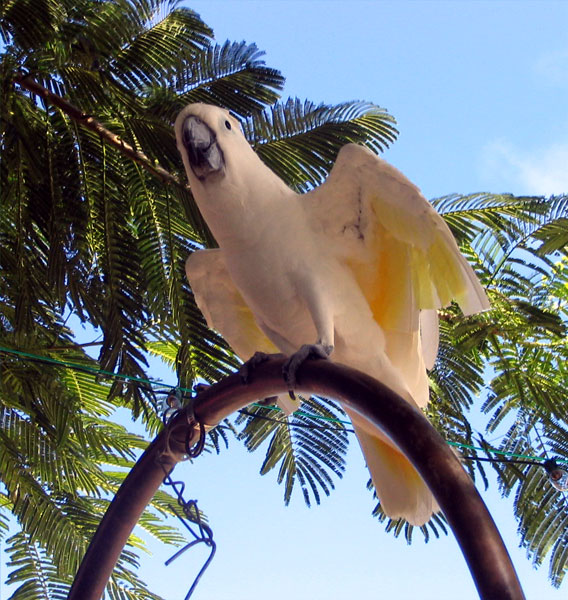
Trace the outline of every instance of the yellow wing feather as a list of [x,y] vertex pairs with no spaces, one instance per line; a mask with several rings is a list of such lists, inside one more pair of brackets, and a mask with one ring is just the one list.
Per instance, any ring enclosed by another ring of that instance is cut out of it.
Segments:
[[323,233],[332,251],[349,264],[368,301],[377,322],[385,329],[416,331],[418,327],[418,311],[441,308],[456,300],[467,315],[489,308],[489,302],[472,269],[462,255],[448,226],[413,183],[394,167],[364,147],[349,143],[342,148],[327,181],[318,188],[306,195],[306,209],[315,231]]
[[209,327],[219,332],[243,361],[247,360],[257,351],[269,353],[275,353],[279,351],[258,326],[252,312],[246,304],[240,293],[232,281],[224,263],[222,250],[218,249],[196,251],[190,255],[186,262],[186,273],[197,304],[204,316]]

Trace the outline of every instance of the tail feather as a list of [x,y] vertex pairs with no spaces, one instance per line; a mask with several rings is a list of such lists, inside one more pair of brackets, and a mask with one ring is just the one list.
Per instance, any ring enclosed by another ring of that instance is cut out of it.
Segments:
[[354,424],[355,431],[362,450],[383,510],[388,517],[392,519],[405,518],[411,525],[420,526],[426,523],[434,513],[440,510],[435,498],[417,471],[405,456],[390,443],[376,436],[371,434]]

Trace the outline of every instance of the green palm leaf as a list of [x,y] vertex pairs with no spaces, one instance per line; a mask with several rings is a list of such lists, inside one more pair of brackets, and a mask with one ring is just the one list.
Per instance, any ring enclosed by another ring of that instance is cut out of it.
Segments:
[[299,191],[308,189],[323,182],[340,148],[347,143],[363,143],[376,151],[381,150],[396,139],[395,119],[384,110],[367,103],[351,102],[332,107],[290,99],[285,103],[276,103],[270,109],[243,122],[244,132],[261,159],[288,184]]
[[151,89],[148,101],[150,110],[171,123],[185,105],[195,102],[203,102],[227,107],[239,115],[246,116],[259,112],[267,105],[275,102],[279,98],[278,91],[283,87],[284,79],[277,70],[266,67],[262,57],[264,53],[258,50],[255,44],[233,43],[227,42],[222,45],[214,45],[203,50],[192,64],[176,71],[165,85]]
[[269,440],[265,459],[260,470],[260,474],[265,474],[280,465],[277,476],[278,483],[284,483],[284,501],[288,504],[296,484],[300,486],[306,505],[311,505],[312,497],[318,505],[321,499],[320,492],[329,495],[334,486],[333,475],[341,478],[345,468],[345,456],[348,445],[347,429],[341,421],[345,419],[345,414],[335,403],[322,398],[318,399],[305,399],[300,410],[287,417],[284,413],[260,406],[250,407],[245,414],[238,418],[237,423],[245,423],[240,435],[249,451],[257,450],[264,442]]

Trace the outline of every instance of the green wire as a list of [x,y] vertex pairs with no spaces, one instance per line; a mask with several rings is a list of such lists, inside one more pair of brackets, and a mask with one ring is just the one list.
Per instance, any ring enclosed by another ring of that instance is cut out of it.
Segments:
[[[82,365],[49,357],[37,355],[0,346],[0,352],[40,361],[65,367],[88,372],[95,375],[103,375],[111,377],[124,379],[133,382],[159,386],[177,390],[192,394],[193,390],[153,380],[144,379],[124,374],[114,373],[100,369],[96,369]],[[508,457],[529,460],[542,461],[546,460],[545,458],[518,454],[511,452],[488,449],[471,445],[454,442],[445,440],[448,445],[460,448],[483,452],[487,452]],[[315,415],[300,411],[295,411],[293,414],[310,418],[341,424],[351,425],[350,421],[338,419],[321,415]],[[267,406],[257,403],[252,403],[251,406],[272,410],[281,411],[281,408],[273,405]],[[557,459],[556,462],[566,464],[568,460],[564,459]]]
[[[547,458],[523,455],[510,452],[484,448],[466,444],[446,440],[446,443],[451,446],[472,450],[481,451],[487,451],[494,454],[506,456],[513,458],[541,461],[545,461]],[[350,421],[341,420],[323,416],[313,415],[299,411],[295,411],[293,414],[311,418],[325,420],[333,422],[351,425]],[[265,405],[257,403],[252,403],[251,406],[273,410],[282,411],[280,407],[273,405]],[[556,463],[568,463],[568,460],[562,459],[557,459]]]
[[0,346],[0,352],[11,354],[40,361],[90,373],[94,375],[103,375],[115,378],[123,379],[134,382],[165,387],[173,389],[178,389],[184,392],[192,393],[192,389],[182,388],[178,388],[177,386],[153,380],[144,379],[120,373],[115,373],[100,369],[96,369],[91,367],[71,362],[33,354],[7,348]]
[[[505,451],[501,451],[492,449],[488,449],[471,445],[454,442],[446,440],[446,443],[451,446],[473,450],[480,451],[487,451],[494,454],[506,456],[513,458],[541,461],[545,461],[547,459],[544,457],[539,457],[517,454],[511,452]],[[559,459],[555,462],[560,463],[560,462],[564,463],[568,462],[568,460]]]

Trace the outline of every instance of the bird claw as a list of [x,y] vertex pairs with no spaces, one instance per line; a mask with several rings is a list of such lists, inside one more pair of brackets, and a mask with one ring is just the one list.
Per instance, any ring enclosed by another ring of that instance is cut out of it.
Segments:
[[253,356],[240,367],[239,372],[240,377],[243,384],[247,384],[249,382],[250,376],[253,370],[258,366],[269,359],[272,355],[262,352],[256,352]]
[[294,389],[297,382],[297,372],[303,362],[309,359],[328,359],[334,347],[326,346],[320,343],[314,344],[306,344],[301,346],[299,350],[290,356],[283,366],[282,371],[283,376],[288,386],[289,394],[292,399],[295,399]]

